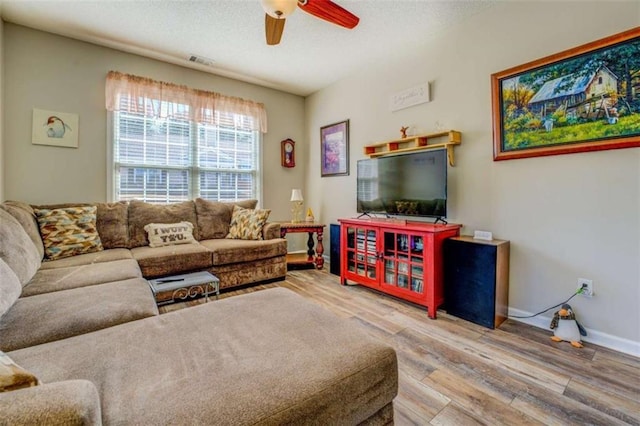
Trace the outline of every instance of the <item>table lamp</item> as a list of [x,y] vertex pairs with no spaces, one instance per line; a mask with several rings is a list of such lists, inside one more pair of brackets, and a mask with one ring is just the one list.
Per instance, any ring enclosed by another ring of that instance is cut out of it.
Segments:
[[301,215],[303,200],[302,194],[300,189],[293,189],[291,194],[292,210],[292,223],[296,223],[301,222]]

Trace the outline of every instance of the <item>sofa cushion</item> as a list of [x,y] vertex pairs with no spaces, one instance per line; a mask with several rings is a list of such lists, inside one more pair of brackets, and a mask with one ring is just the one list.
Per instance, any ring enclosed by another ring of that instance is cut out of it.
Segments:
[[13,305],[20,295],[22,288],[18,278],[12,269],[0,258],[0,317]]
[[0,209],[0,256],[14,272],[23,286],[34,276],[41,263],[41,257],[35,245],[19,222],[10,214],[4,210]]
[[228,239],[261,240],[263,239],[262,232],[264,226],[268,219],[271,210],[265,209],[245,209],[238,206],[234,206],[229,231],[226,237]]
[[211,201],[200,198],[195,199],[195,206],[197,214],[197,223],[200,234],[198,239],[205,240],[203,239],[225,238],[228,233],[234,205],[249,209],[255,209],[258,200],[246,200],[234,202],[225,202]]
[[172,275],[188,271],[205,269],[211,266],[212,258],[211,252],[199,243],[195,244],[190,244],[169,246],[153,248],[146,246],[131,249],[133,257],[138,263],[144,277],[148,278]]
[[4,352],[0,351],[0,392],[5,392],[36,386],[39,384],[38,379],[31,373],[18,365],[7,355]]
[[22,226],[36,247],[42,260],[44,257],[44,248],[38,224],[35,213],[30,205],[26,203],[15,201],[5,201],[0,207],[12,215]]
[[178,222],[180,223],[166,224],[160,224],[152,223],[145,225],[144,229],[147,233],[147,237],[149,242],[149,247],[160,247],[173,245],[198,243],[193,236],[193,225],[189,222]]
[[286,255],[287,251],[287,240],[278,238],[270,240],[250,240],[220,239],[202,240],[200,244],[212,251],[212,265],[214,266],[234,263],[247,262],[258,260],[267,259],[273,257]]
[[36,209],[35,211],[44,245],[47,259],[53,260],[66,257],[104,250],[96,226],[96,215],[97,209],[94,205],[85,207],[74,207],[54,209]]
[[28,284],[24,286],[22,293],[22,297],[27,297],[47,293],[100,284],[141,277],[141,273],[136,261],[132,259],[120,260],[69,267],[50,269],[40,269]]
[[136,200],[132,200],[129,204],[129,248],[141,247],[148,245],[147,233],[144,229],[145,225],[152,223],[175,223],[183,221],[188,221],[194,225],[194,237],[199,240],[199,233],[197,225],[195,206],[194,202],[192,201],[162,205],[156,205]]
[[48,383],[35,387],[23,389],[19,391],[8,393],[0,393],[0,413],[2,413],[2,424],[11,425],[81,426],[88,425],[101,425],[101,411],[99,395],[95,385],[87,380],[70,380],[61,382]]
[[398,374],[396,353],[393,348],[369,336],[359,327],[287,289],[277,288],[229,298],[102,330],[74,338],[12,352],[11,357],[22,366],[32,370],[45,382],[63,381],[72,377],[96,383],[101,390],[103,424],[212,424],[228,425],[271,424],[359,424],[390,403],[397,393]]
[[122,201],[111,203],[96,203],[97,211],[97,229],[101,239],[104,249],[120,248],[127,248],[129,243],[128,230],[128,206],[127,202]]
[[88,265],[88,264],[110,262],[118,260],[133,259],[130,250],[125,248],[115,248],[92,253],[82,254],[75,256],[44,262],[41,265],[40,270],[63,268],[75,266]]
[[[20,298],[0,320],[0,350],[11,351],[95,331],[158,314],[156,303],[147,281],[141,278],[126,280]],[[106,355],[115,353],[110,351],[95,359],[94,363],[99,362]],[[74,356],[78,360],[79,353]],[[53,355],[52,359],[59,358]]]

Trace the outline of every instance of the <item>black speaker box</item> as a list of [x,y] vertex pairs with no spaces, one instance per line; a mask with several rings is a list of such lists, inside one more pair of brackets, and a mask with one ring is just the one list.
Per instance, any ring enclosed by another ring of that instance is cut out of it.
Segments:
[[465,236],[446,239],[443,244],[445,309],[450,314],[486,327],[493,328],[498,327],[507,317],[508,311],[509,247],[509,242],[500,240],[486,241],[478,240]]
[[330,273],[337,275],[340,275],[340,224],[330,224]]

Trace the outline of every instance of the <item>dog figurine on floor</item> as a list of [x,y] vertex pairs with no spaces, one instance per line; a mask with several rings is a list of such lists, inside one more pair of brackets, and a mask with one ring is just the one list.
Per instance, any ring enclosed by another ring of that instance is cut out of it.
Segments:
[[573,346],[577,348],[582,348],[581,336],[586,336],[587,333],[583,326],[575,319],[575,315],[570,305],[566,304],[563,304],[560,310],[555,313],[551,323],[550,327],[554,332],[554,336],[551,337],[552,340],[557,342],[564,341],[568,341]]

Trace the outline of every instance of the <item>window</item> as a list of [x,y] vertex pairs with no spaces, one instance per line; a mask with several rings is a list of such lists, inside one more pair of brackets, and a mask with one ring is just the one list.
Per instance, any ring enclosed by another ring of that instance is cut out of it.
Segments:
[[[114,113],[114,156],[115,200],[138,199],[153,203],[167,203],[183,201],[199,197],[207,199],[231,201],[258,198],[258,133],[242,126],[242,117],[236,121],[232,115],[227,117],[226,124],[218,126],[193,123],[181,112],[161,118],[143,114],[120,111]],[[183,105],[175,110],[189,109]]]
[[[179,102],[163,99],[150,91],[150,96],[141,96],[138,87],[135,92],[129,93],[125,90],[118,90],[111,105],[108,96],[107,108],[113,112],[113,199],[118,200],[137,199],[152,203],[167,203],[184,201],[200,197],[211,200],[230,201],[259,198],[260,179],[259,160],[260,133],[254,116],[243,111],[234,111],[233,103],[226,103],[228,111],[211,104],[203,104],[190,100]],[[183,91],[190,92],[182,86],[175,86]],[[194,113],[195,107],[200,109],[199,114]],[[210,92],[197,91],[197,95]]]

